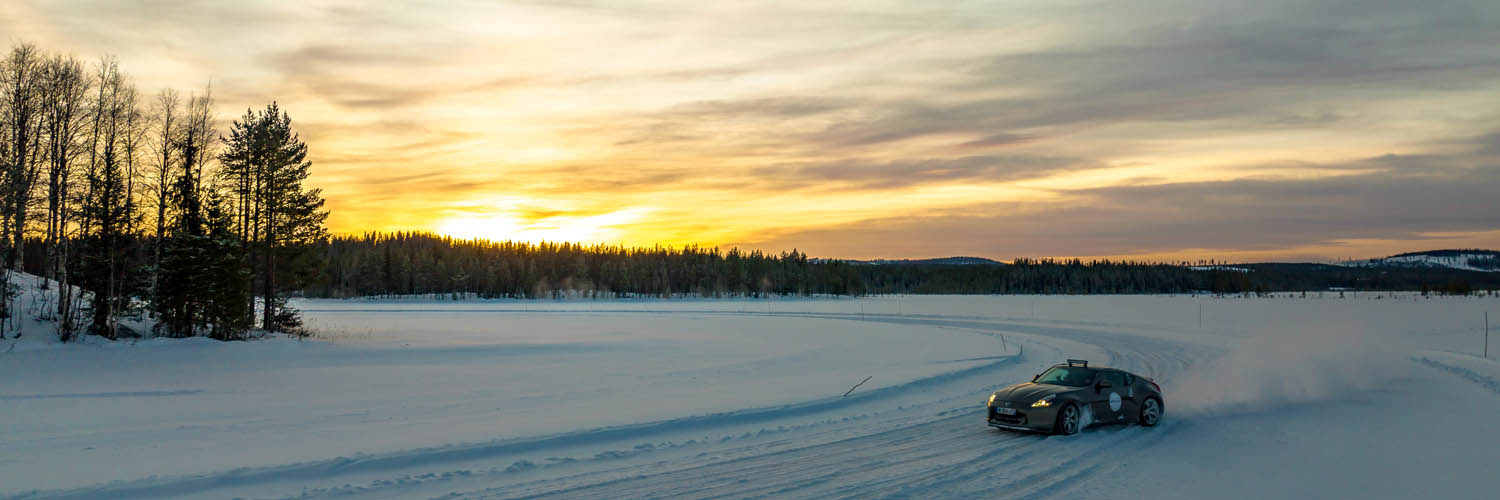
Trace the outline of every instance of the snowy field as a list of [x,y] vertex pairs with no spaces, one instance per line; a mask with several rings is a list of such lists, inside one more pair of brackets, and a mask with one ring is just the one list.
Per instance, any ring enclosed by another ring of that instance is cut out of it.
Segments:
[[[310,300],[298,302],[317,339],[224,343],[195,339],[58,345],[37,335],[0,342],[0,498],[933,498],[1305,498],[1493,498],[1500,489],[1500,363],[1482,358],[1484,311],[1500,324],[1500,299],[1327,293],[1305,297],[1233,298],[1178,296],[917,296],[858,299],[514,301]],[[1102,427],[1060,438],[988,429],[981,409],[987,394],[1066,358],[1083,358],[1153,376],[1165,388],[1167,417],[1160,428]],[[1490,352],[1500,359],[1500,331]]]

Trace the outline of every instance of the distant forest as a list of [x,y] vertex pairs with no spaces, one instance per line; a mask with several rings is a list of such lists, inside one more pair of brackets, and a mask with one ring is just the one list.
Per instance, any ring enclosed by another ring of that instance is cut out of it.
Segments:
[[336,236],[318,244],[321,272],[303,277],[310,285],[301,292],[309,297],[445,294],[491,298],[613,297],[644,296],[758,297],[780,295],[959,294],[1024,294],[1257,293],[1340,289],[1428,291],[1451,294],[1500,289],[1500,274],[1429,268],[1359,268],[1309,264],[1259,264],[1195,267],[1177,264],[1134,262],[1018,259],[1013,262],[960,264],[925,262],[865,263],[810,258],[796,250],[776,254],[694,247],[625,248],[620,246],[561,243],[535,244],[458,239],[426,233],[373,233],[360,236]]
[[481,297],[548,298],[568,296],[745,296],[829,294],[834,295],[859,295],[867,293],[857,267],[843,262],[814,262],[796,250],[779,254],[684,247],[625,248],[620,246],[561,243],[536,244],[457,239],[426,233],[374,233],[356,237],[332,237],[317,252],[324,260],[323,270],[304,293],[317,297],[464,293]]

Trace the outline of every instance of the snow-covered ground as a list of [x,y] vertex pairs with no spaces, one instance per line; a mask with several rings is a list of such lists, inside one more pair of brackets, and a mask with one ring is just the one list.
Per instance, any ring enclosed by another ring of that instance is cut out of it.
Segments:
[[[1500,364],[1480,357],[1484,310],[1500,317],[1500,299],[1359,293],[1270,298],[1187,296],[942,296],[783,300],[447,301],[390,300],[298,301],[317,339],[221,343],[197,339],[57,345],[37,336],[0,341],[0,498],[435,498],[839,497],[1342,498],[1492,498],[1499,489]],[[1155,376],[1166,390],[1168,417],[1161,428],[1105,427],[1063,438],[991,430],[983,423],[982,401],[994,388],[1022,380],[1063,358],[1085,358]]]

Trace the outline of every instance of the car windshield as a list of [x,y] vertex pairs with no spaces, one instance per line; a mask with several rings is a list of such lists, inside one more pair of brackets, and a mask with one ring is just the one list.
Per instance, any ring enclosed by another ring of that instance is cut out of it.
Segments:
[[1096,370],[1082,367],[1071,367],[1055,366],[1046,371],[1037,378],[1036,383],[1080,387],[1090,384],[1094,378]]

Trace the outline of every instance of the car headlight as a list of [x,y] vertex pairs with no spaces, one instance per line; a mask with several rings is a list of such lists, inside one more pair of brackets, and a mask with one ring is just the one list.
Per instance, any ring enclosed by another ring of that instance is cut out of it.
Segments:
[[992,394],[987,403],[987,406],[994,406],[995,401],[997,396],[996,394]]
[[1034,402],[1031,407],[1035,408],[1042,407],[1049,407],[1054,399],[1055,399],[1055,395],[1050,395]]

